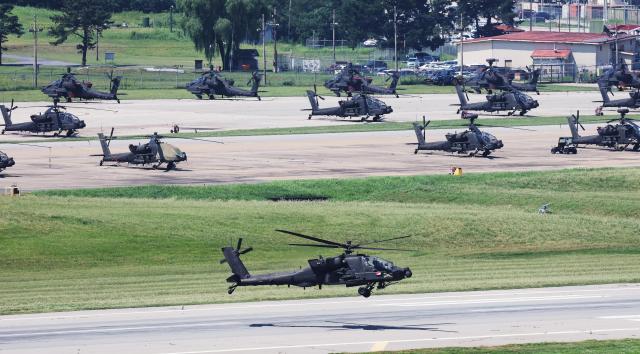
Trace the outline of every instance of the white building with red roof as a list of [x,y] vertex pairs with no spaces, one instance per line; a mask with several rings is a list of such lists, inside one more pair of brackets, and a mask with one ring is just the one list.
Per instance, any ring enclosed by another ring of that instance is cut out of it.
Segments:
[[498,65],[515,68],[521,68],[534,65],[563,65],[562,71],[567,73],[585,70],[595,72],[599,68],[610,65],[616,58],[615,50],[616,46],[618,50],[618,58],[623,58],[629,65],[638,51],[637,34],[619,34],[616,38],[603,33],[558,32],[536,31],[512,33],[498,36],[478,38],[456,43],[458,47],[458,62],[462,62],[466,65],[484,64],[487,58],[495,58],[499,60]]

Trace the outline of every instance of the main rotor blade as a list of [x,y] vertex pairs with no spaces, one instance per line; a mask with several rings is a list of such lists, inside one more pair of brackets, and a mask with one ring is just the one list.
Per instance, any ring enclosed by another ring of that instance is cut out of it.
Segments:
[[512,129],[528,131],[536,131],[532,129],[531,129],[516,127],[505,126],[487,125],[479,123],[474,125],[481,127],[486,127],[503,128]]
[[347,245],[331,241],[322,239],[315,237],[302,234],[290,231],[278,229],[275,230],[275,231],[288,234],[299,237],[303,238],[317,242],[340,247],[344,248],[348,248],[348,246]]
[[290,243],[287,245],[293,246],[297,246],[312,247],[331,248],[340,248],[339,246],[329,245],[310,244],[302,244]]
[[354,249],[358,249],[375,250],[380,250],[399,251],[412,252],[417,250],[408,249],[404,249],[388,248],[383,248],[369,247],[365,247],[355,246],[350,248]]
[[386,239],[373,241],[372,242],[368,242],[364,244],[361,244],[357,245],[358,247],[378,243],[390,241],[394,240],[403,239],[411,237],[410,235],[406,236],[403,236]]
[[224,142],[212,140],[210,140],[199,138],[186,137],[174,136],[170,136],[166,137],[162,137],[162,138],[171,139],[176,139],[195,140],[214,143],[224,144]]

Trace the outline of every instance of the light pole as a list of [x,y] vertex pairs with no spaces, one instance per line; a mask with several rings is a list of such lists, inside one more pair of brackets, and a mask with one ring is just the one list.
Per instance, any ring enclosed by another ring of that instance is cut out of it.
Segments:
[[462,12],[461,11],[460,18],[460,60],[460,76],[463,76],[464,56],[464,29]]
[[332,37],[333,57],[333,61],[335,64],[336,60],[336,52],[335,33],[335,28],[337,24],[336,20],[335,19],[335,9],[333,9],[332,16]]
[[33,27],[28,30],[34,34],[34,50],[33,73],[33,82],[34,88],[38,86],[38,75],[39,71],[38,66],[38,32],[41,32],[43,29],[37,26],[37,15],[34,14],[34,20]]
[[266,15],[262,14],[262,34],[263,54],[263,69],[265,85],[267,85],[267,75],[266,62],[267,64],[266,57],[266,31],[265,16]]
[[397,7],[398,6],[394,5],[394,50],[395,70],[397,74],[399,70],[398,58],[397,47]]
[[274,7],[273,14],[273,19],[269,24],[271,25],[272,29],[274,44],[274,53],[273,68],[273,72],[278,72],[277,43],[277,28],[279,25],[276,20],[277,15],[277,11]]
[[170,14],[169,18],[170,32],[173,32],[173,13],[174,7],[172,4],[170,7]]

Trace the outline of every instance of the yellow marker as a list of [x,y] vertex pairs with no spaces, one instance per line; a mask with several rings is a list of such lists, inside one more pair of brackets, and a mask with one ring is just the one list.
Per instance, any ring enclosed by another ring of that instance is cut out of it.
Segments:
[[383,342],[378,342],[373,345],[370,350],[371,352],[384,351],[387,346],[389,342],[385,342],[387,341]]
[[453,174],[455,176],[461,176],[463,173],[462,168],[458,167],[456,167]]

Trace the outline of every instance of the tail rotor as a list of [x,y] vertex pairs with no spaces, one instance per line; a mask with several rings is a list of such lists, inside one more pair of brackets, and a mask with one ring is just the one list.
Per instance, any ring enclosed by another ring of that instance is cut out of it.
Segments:
[[[239,238],[236,248],[234,250],[234,254],[237,256],[239,256],[247,253],[253,250],[252,246],[245,249],[241,249],[242,245],[243,238]],[[224,258],[220,260],[220,264],[223,264],[229,261],[225,258]]]

